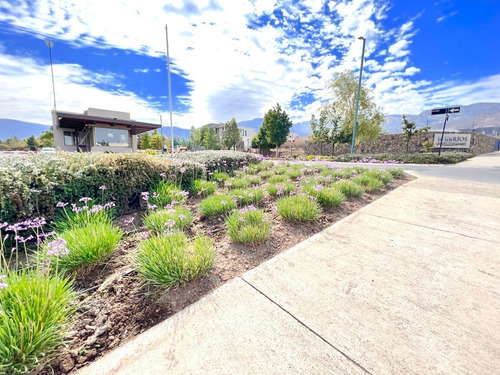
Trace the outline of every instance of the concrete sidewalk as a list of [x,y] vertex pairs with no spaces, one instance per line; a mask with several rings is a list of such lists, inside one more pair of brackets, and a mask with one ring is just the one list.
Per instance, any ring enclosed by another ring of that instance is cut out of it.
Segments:
[[96,374],[496,374],[500,373],[500,185],[474,183],[423,177],[408,183],[320,233],[218,289],[182,311],[122,346],[77,374]]

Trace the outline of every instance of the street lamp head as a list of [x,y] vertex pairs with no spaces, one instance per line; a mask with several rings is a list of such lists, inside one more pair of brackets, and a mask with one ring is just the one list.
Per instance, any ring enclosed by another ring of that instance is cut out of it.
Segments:
[[358,37],[359,40],[366,40],[366,38],[362,36]]

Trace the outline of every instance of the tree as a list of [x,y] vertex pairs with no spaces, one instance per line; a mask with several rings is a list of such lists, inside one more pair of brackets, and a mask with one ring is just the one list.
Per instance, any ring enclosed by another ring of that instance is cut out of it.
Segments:
[[151,137],[148,132],[144,132],[138,136],[138,143],[139,149],[144,150],[145,150],[151,147],[150,145],[150,141]]
[[267,133],[267,139],[271,144],[276,146],[277,156],[279,156],[279,146],[286,142],[287,137],[293,124],[290,120],[287,113],[282,109],[278,102],[277,106],[269,110],[264,116],[264,121],[262,126]]
[[320,153],[322,154],[322,143],[328,143],[332,145],[332,155],[336,145],[344,143],[350,143],[352,140],[352,134],[353,133],[341,128],[341,117],[338,113],[334,102],[329,104],[325,105],[321,109],[319,121],[312,114],[310,125],[314,141],[319,142],[320,144]]
[[38,143],[39,143],[41,147],[55,147],[55,144],[53,130],[52,126],[51,125],[50,130],[44,131],[41,134],[38,139]]
[[253,137],[252,142],[252,148],[259,148],[259,152],[263,154],[268,154],[271,147],[274,145],[270,143],[268,136],[267,128],[266,128],[262,125],[261,125],[256,136]]
[[[339,117],[338,124],[340,131],[344,136],[353,132],[358,85],[358,79],[353,71],[344,71],[335,75],[334,79],[328,82],[327,87],[333,94],[335,101],[324,105],[323,108]],[[384,114],[377,106],[373,97],[366,86],[362,84],[361,86],[359,103],[358,120],[356,131],[356,142],[371,141],[375,140],[381,131],[385,118]]]
[[234,117],[229,121],[227,123],[226,121],[224,130],[222,134],[222,143],[228,150],[232,147],[235,148],[239,141],[241,141],[242,137],[236,121]]
[[26,138],[26,143],[29,148],[35,148],[35,150],[38,146],[37,140],[35,136],[36,135],[31,135],[31,136]]
[[192,125],[190,132],[189,140],[190,142],[191,149],[196,150],[202,147],[202,143],[203,139],[202,138],[202,134],[200,129],[195,129],[194,125],[193,127]]
[[209,127],[202,127],[202,131],[204,129],[206,130],[202,132],[203,138],[203,148],[206,150],[213,150],[218,149],[220,148],[219,144],[219,140],[214,128]]
[[429,127],[423,127],[419,129],[417,129],[415,122],[411,122],[407,120],[406,116],[403,114],[402,118],[403,128],[402,126],[403,134],[403,143],[406,147],[406,153],[410,152],[409,151],[409,146],[411,138],[416,135],[422,133],[426,132],[431,128]]

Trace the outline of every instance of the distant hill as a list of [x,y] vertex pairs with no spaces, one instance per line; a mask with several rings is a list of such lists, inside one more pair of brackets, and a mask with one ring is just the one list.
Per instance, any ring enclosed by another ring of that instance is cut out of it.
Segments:
[[16,120],[8,119],[0,119],[0,139],[5,139],[11,137],[16,136],[21,139],[34,135],[38,137],[42,132],[50,129],[50,126]]
[[[476,130],[484,128],[500,127],[500,103],[477,103],[469,105],[455,105],[461,107],[459,113],[454,113],[449,115],[449,119],[446,127],[450,130],[454,129],[460,131],[465,130],[469,131],[474,128]],[[442,129],[445,115],[431,115],[431,109],[427,109],[419,114],[406,114],[407,120],[415,122],[418,128],[429,125],[433,131]],[[387,133],[393,134],[402,132],[402,114],[390,115],[386,117],[385,129]]]
[[[50,126],[16,120],[8,119],[0,119],[0,139],[5,139],[11,137],[16,136],[21,139],[31,136],[31,135],[40,136],[42,132],[50,129]],[[183,138],[189,138],[190,130],[177,127],[174,126],[174,135]],[[170,136],[170,127],[164,125],[163,130],[164,134],[168,137]]]

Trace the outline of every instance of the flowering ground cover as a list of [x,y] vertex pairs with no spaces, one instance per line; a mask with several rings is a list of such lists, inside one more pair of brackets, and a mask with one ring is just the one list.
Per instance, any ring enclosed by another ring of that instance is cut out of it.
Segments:
[[[150,190],[141,193],[141,209],[132,214],[115,218],[113,203],[92,199],[80,199],[76,202],[58,202],[56,222],[48,224],[41,220],[36,227],[4,225],[0,235],[3,252],[11,259],[19,256],[25,243],[32,244],[25,257],[39,272],[37,277],[50,279],[52,283],[61,283],[62,296],[57,309],[62,315],[57,336],[43,348],[43,360],[23,364],[42,374],[64,374],[72,372],[197,300],[206,293],[321,230],[410,179],[398,169],[376,172],[360,168],[340,169],[334,164],[320,166],[265,162],[254,164],[232,162],[230,167],[222,158],[214,170],[207,168],[206,179],[195,178],[189,192],[181,185],[182,169],[178,183],[160,173]],[[0,296],[15,288],[15,267],[10,267],[6,258],[0,270]],[[0,316],[13,316],[15,310],[0,301]],[[0,326],[0,355],[3,342],[15,342],[16,337],[3,338]],[[279,174],[285,178],[272,184],[266,180]],[[82,247],[82,241],[74,241],[75,232],[89,243]],[[6,234],[18,236],[13,243],[3,239]],[[366,192],[367,180],[379,182],[368,186],[372,191]],[[237,187],[225,183],[236,181]],[[107,189],[101,185],[101,193]]]

